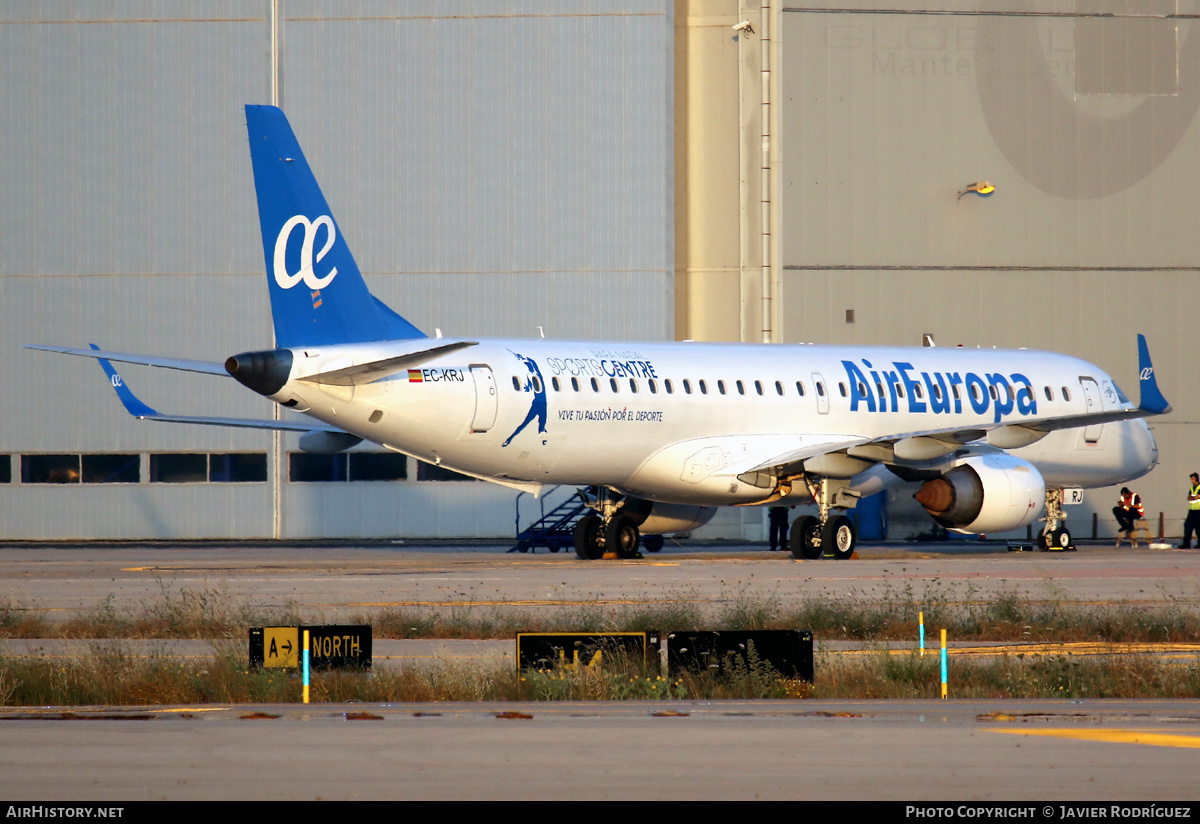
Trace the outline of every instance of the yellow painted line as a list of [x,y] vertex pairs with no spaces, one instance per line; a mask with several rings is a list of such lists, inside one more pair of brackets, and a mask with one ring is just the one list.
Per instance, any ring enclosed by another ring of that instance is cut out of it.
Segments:
[[1200,749],[1200,733],[1191,736],[1187,735],[1161,733],[1147,730],[1124,730],[1118,729],[1102,730],[1062,729],[988,729],[989,732],[1009,734],[1063,738],[1075,740],[1138,744],[1142,745]]

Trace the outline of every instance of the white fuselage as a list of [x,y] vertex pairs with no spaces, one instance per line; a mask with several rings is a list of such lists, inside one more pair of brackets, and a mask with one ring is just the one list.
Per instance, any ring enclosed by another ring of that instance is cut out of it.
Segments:
[[[651,500],[712,506],[767,500],[765,489],[721,474],[722,467],[782,453],[794,445],[855,438],[870,441],[951,428],[966,430],[1131,406],[1109,376],[1090,363],[1060,354],[1027,350],[519,340],[488,340],[372,383],[338,386],[303,382],[302,377],[427,348],[429,339],[295,349],[290,381],[272,397],[332,425],[424,461],[503,481],[607,486]],[[1008,451],[1036,465],[1050,487],[1112,485],[1143,475],[1157,463],[1157,448],[1145,422],[1139,419],[1052,432],[1031,445]]]

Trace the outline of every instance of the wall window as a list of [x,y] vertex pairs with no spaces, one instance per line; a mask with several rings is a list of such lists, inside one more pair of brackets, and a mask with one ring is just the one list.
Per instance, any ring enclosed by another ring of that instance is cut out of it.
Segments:
[[289,469],[288,478],[290,482],[303,483],[362,481],[399,481],[407,478],[407,456],[389,452],[362,452],[319,454],[298,452],[289,454]]
[[21,455],[21,483],[54,483],[58,484],[79,483],[81,478],[80,465],[80,455]]
[[12,478],[11,467],[11,455],[4,454],[0,456],[0,483],[11,483]]
[[342,482],[348,480],[348,463],[346,453],[324,454],[304,453],[289,453],[288,481],[295,483],[322,482]]
[[140,471],[141,465],[141,454],[83,454],[81,458],[83,483],[139,483],[141,479]]
[[[119,483],[140,483],[140,454],[113,454],[99,453],[93,454],[21,455],[21,481],[28,484]],[[4,456],[2,464],[5,474],[5,482],[10,482],[11,465],[8,456]]]
[[150,454],[150,483],[200,483],[208,480],[207,454]]
[[391,452],[349,452],[349,481],[399,481],[407,478],[407,456]]
[[213,482],[236,483],[263,482],[267,481],[267,458],[265,453],[229,453],[227,454],[210,454],[208,481]]
[[439,482],[448,481],[474,481],[475,479],[444,467],[422,462],[418,462],[417,469],[417,480],[422,482],[427,481],[435,481]]

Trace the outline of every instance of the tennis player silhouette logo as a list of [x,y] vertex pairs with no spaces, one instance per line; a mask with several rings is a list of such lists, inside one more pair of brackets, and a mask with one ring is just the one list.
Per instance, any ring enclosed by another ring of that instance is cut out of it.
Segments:
[[534,360],[509,350],[516,357],[523,363],[528,373],[520,390],[533,395],[529,410],[524,420],[504,442],[501,447],[507,447],[517,435],[523,430],[537,417],[538,423],[538,433],[546,433],[547,408],[546,387],[541,375],[539,367]]

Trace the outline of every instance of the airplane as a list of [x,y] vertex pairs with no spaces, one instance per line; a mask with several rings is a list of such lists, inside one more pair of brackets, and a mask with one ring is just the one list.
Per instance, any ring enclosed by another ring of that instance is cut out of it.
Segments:
[[[546,485],[576,485],[590,510],[575,526],[575,551],[582,560],[637,557],[642,538],[656,552],[665,533],[686,532],[709,521],[718,507],[815,502],[818,514],[794,521],[788,546],[796,559],[850,558],[858,541],[855,525],[845,513],[862,497],[906,482],[923,482],[914,498],[947,530],[968,534],[1006,532],[1032,523],[1045,511],[1037,543],[1043,549],[1072,547],[1062,507],[1067,491],[1120,484],[1141,476],[1157,465],[1157,447],[1145,419],[1172,411],[1158,387],[1145,338],[1138,335],[1140,403],[1134,405],[1103,370],[1076,357],[1044,351],[958,348],[459,338],[430,338],[370,293],[283,111],[270,105],[245,106],[276,348],[236,354],[219,363],[60,346],[26,345],[30,348],[98,358],[130,415],[143,420],[297,431],[302,451],[334,453],[367,441],[429,463],[535,495]],[[303,419],[255,420],[162,414],[138,400],[110,364],[115,361],[231,377]]]

